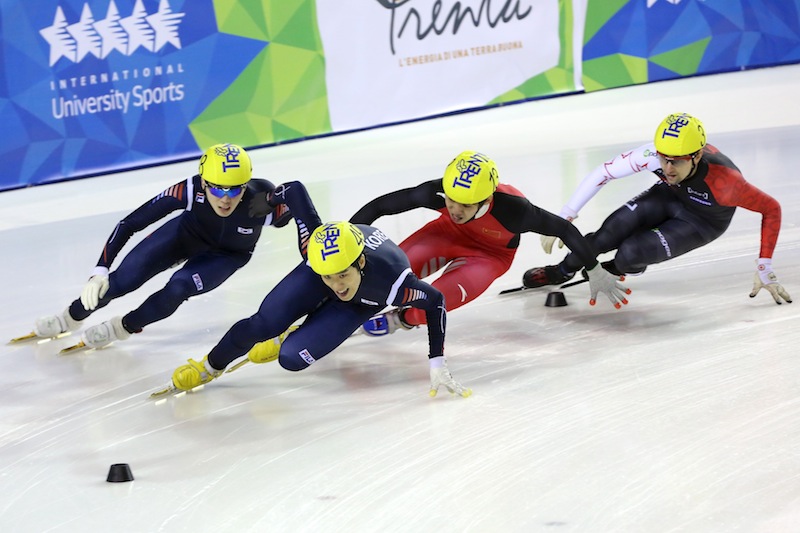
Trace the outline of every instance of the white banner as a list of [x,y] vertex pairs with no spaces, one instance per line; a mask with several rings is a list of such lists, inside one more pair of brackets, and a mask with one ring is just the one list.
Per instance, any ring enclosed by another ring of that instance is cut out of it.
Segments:
[[326,58],[326,81],[331,124],[335,132],[407,120],[481,106],[538,74],[557,65],[560,51],[558,0],[317,0],[318,22]]

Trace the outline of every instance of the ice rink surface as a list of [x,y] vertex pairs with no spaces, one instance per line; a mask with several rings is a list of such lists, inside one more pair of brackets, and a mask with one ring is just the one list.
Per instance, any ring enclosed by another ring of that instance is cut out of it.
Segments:
[[[547,257],[534,234],[525,235],[512,269],[475,302],[449,314],[446,351],[453,376],[475,390],[472,398],[430,397],[425,329],[398,332],[387,338],[354,337],[306,371],[292,374],[273,364],[247,366],[193,393],[157,404],[147,398],[189,357],[201,359],[232,323],[255,312],[264,294],[299,261],[294,226],[265,230],[252,261],[217,290],[187,302],[173,316],[105,349],[64,356],[57,352],[78,340],[77,335],[42,344],[2,345],[0,383],[0,532],[243,532],[713,532],[788,533],[800,531],[800,303],[776,305],[766,293],[749,299],[759,246],[760,215],[739,209],[728,232],[710,245],[627,279],[631,303],[618,312],[605,301],[589,307],[587,284],[565,289],[568,307],[545,308],[546,289],[499,297],[498,291],[518,285],[525,269],[560,261],[563,251]],[[711,142],[732,158],[748,180],[782,202],[783,224],[773,263],[781,282],[795,298],[800,297],[800,192],[797,164],[800,139],[800,65],[687,79],[551,99],[252,151],[256,175],[277,182],[298,179],[306,182],[323,219],[346,219],[374,196],[440,176],[447,163],[463,149],[481,150],[497,160],[502,181],[516,185],[537,205],[556,212],[589,169],[622,151],[648,141],[663,115],[682,110],[703,119]],[[197,171],[195,162],[0,193],[0,267],[4,284],[0,331],[6,340],[30,331],[37,316],[59,312],[79,294],[116,222],[147,199]],[[584,233],[596,229],[606,215],[655,181],[648,173],[605,186],[575,222]],[[166,282],[166,273],[87,319],[85,327],[128,312]],[[376,221],[397,243],[433,216],[418,210]],[[108,484],[105,477],[112,463],[129,463],[136,481]]]

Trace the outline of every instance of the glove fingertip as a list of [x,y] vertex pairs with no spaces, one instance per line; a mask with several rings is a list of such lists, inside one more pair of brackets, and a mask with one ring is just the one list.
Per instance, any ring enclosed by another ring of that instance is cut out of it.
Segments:
[[435,397],[437,394],[437,390],[433,389],[432,388],[429,392],[429,396],[431,397]]
[[592,298],[589,302],[591,306],[597,305],[596,304],[596,300]]
[[465,389],[461,394],[462,397],[465,398],[470,397],[473,393],[472,389]]

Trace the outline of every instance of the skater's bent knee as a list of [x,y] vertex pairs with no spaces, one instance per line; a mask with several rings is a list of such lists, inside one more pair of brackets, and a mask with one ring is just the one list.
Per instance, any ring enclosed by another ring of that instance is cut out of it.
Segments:
[[295,354],[287,354],[282,351],[281,352],[278,360],[281,367],[289,371],[297,372],[303,370],[309,366],[299,355]]

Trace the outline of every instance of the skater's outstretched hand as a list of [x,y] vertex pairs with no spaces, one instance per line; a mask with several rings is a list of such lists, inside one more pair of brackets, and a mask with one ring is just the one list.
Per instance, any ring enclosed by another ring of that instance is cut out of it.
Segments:
[[605,293],[614,307],[620,309],[622,304],[628,304],[625,294],[631,294],[630,290],[619,283],[620,278],[606,271],[599,262],[596,266],[586,272],[589,278],[590,290],[590,305],[595,305],[598,293]]
[[435,397],[440,386],[444,386],[452,394],[457,394],[462,397],[466,398],[472,394],[472,390],[465,387],[455,380],[450,373],[445,360],[443,356],[437,357],[431,359],[430,375],[431,383],[431,387],[429,393],[430,397]]
[[758,260],[758,268],[754,278],[754,283],[753,288],[749,296],[753,299],[762,288],[769,292],[777,304],[782,304],[782,300],[788,303],[792,303],[791,297],[778,281],[777,277],[772,268],[770,259],[762,258]]

